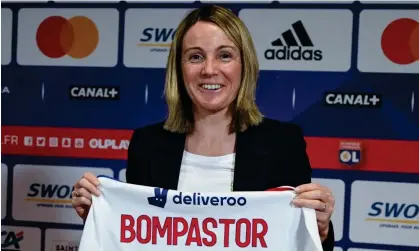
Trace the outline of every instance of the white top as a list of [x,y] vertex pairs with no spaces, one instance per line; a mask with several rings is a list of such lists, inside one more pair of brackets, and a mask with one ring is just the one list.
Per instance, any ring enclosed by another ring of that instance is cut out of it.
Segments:
[[317,225],[316,214],[313,209],[292,207],[291,202],[295,195],[293,189],[285,186],[282,191],[270,192],[226,192],[220,193],[204,192],[183,192],[130,184],[118,181],[111,178],[99,177],[101,196],[92,196],[92,205],[85,223],[78,251],[171,251],[175,250],[190,251],[248,251],[252,250],[279,251],[323,251]]
[[206,156],[193,154],[186,151],[184,151],[180,172],[178,186],[177,190],[193,192],[197,191],[208,192],[230,192],[231,190],[234,174],[235,153],[221,156]]

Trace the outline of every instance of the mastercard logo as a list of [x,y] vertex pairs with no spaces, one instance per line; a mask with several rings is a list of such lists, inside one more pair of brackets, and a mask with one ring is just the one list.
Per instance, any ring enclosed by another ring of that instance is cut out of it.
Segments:
[[391,23],[387,25],[382,34],[381,41],[381,45],[383,52],[388,59],[394,63],[402,65],[407,65],[419,60],[419,23],[415,20],[407,18],[401,18],[391,22]]
[[66,55],[76,59],[81,59],[89,56],[94,52],[99,42],[99,31],[94,22],[89,18],[82,16],[76,16],[69,19],[59,16],[50,16],[41,22],[36,33],[36,40],[39,50],[46,56],[52,58],[60,58]]

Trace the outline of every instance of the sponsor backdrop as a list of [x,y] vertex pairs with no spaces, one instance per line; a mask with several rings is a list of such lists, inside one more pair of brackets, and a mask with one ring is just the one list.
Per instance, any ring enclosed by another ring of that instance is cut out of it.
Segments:
[[[45,1],[38,3],[3,3],[1,12],[2,112],[2,152],[1,183],[2,250],[76,250],[81,234],[82,222],[71,207],[72,185],[87,171],[111,176],[124,181],[127,149],[132,129],[165,119],[166,109],[163,97],[164,69],[169,46],[179,21],[189,10],[199,6],[201,2],[173,3],[140,3],[135,1],[98,3],[76,3]],[[274,1],[225,4],[237,13],[248,27],[254,39],[261,67],[256,101],[265,115],[276,119],[298,123],[304,130],[313,171],[313,181],[329,186],[337,198],[334,217],[337,250],[416,250],[419,245],[419,52],[419,4],[396,1],[386,3],[361,1],[342,1],[338,3]]]

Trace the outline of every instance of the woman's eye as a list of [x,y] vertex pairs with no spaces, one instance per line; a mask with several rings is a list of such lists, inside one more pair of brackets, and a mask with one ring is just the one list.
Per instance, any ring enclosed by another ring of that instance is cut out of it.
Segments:
[[220,56],[221,60],[225,61],[229,61],[232,57],[231,54],[227,53],[222,53]]
[[195,54],[193,56],[192,54],[189,58],[189,60],[194,62],[201,61],[202,60],[202,56]]

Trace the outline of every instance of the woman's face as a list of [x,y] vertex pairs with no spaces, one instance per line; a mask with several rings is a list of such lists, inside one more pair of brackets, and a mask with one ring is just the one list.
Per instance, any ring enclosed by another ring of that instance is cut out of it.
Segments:
[[199,21],[193,26],[188,31],[185,35],[182,48],[182,69],[184,82],[189,95],[197,109],[204,112],[206,111],[211,113],[227,109],[235,98],[239,89],[241,80],[241,70],[240,53],[238,49],[234,44],[219,27],[212,23]]

